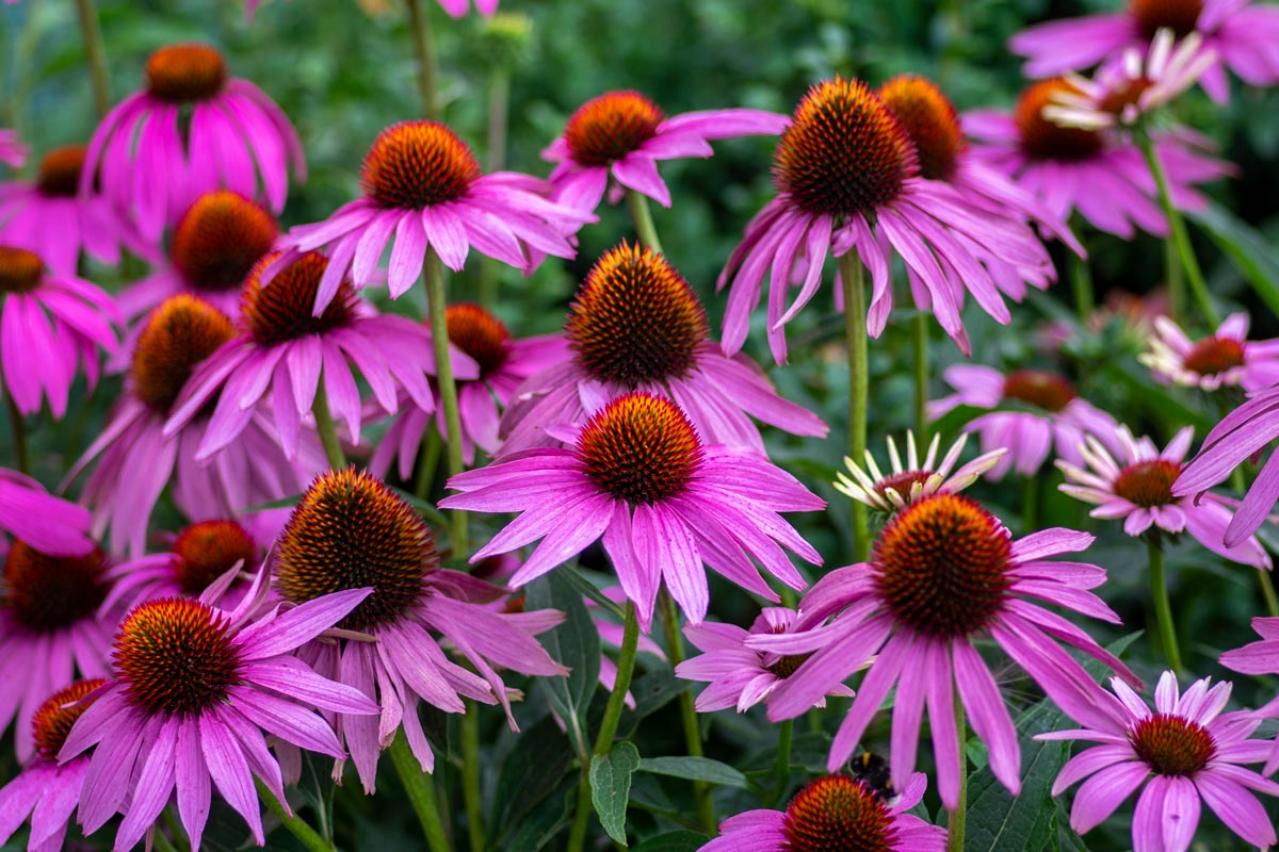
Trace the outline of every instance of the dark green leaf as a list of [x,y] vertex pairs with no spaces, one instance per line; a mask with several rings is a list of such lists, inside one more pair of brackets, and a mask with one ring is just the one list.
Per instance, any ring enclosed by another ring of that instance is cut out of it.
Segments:
[[562,624],[538,637],[552,657],[571,670],[567,678],[547,678],[545,683],[555,710],[566,725],[579,755],[586,755],[589,751],[589,737],[586,725],[587,711],[598,683],[601,652],[599,634],[579,593],[555,571],[527,586],[526,605],[530,610],[552,608],[565,612],[566,618]]
[[670,756],[641,759],[638,769],[645,772],[697,781],[703,781],[713,784],[746,789],[749,785],[745,776],[733,767],[710,758],[687,756]]
[[629,740],[616,743],[608,755],[598,755],[592,758],[590,772],[592,803],[601,823],[609,837],[623,846],[627,845],[626,830],[626,813],[632,776],[640,764],[639,752]]
[[495,807],[494,824],[501,833],[513,831],[526,814],[549,796],[572,766],[573,752],[570,742],[550,717],[522,732],[516,744],[502,765],[494,796]]
[[635,852],[695,852],[708,841],[706,835],[691,831],[679,830],[651,837],[632,848]]
[[572,565],[565,565],[557,569],[554,573],[568,584],[581,595],[587,597],[620,620],[624,618],[624,612],[616,603],[604,595],[601,590]]
[[1279,255],[1266,238],[1222,207],[1210,203],[1203,210],[1187,213],[1189,217],[1205,231],[1231,260],[1259,297],[1265,303],[1272,313],[1279,314]]
[[528,813],[520,822],[518,828],[502,848],[525,850],[532,852],[546,847],[560,830],[568,823],[575,798],[577,783],[575,779],[565,779],[539,806]]

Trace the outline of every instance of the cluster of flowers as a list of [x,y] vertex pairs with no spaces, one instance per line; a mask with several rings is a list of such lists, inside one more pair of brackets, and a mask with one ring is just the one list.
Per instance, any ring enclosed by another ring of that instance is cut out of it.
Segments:
[[[989,639],[1081,728],[1046,736],[1095,742],[1062,769],[1054,794],[1080,781],[1070,821],[1082,833],[1102,822],[1141,786],[1132,829],[1137,849],[1187,849],[1203,802],[1235,833],[1258,847],[1277,842],[1256,793],[1278,795],[1279,748],[1249,737],[1279,706],[1227,712],[1230,685],[1159,679],[1152,712],[1135,674],[1053,606],[1117,625],[1120,617],[1096,594],[1106,570],[1075,558],[1094,537],[1063,528],[1011,532],[989,509],[960,493],[982,476],[1034,475],[1053,453],[1072,494],[1135,537],[1187,534],[1226,559],[1268,571],[1272,561],[1255,536],[1279,494],[1279,452],[1271,456],[1242,504],[1207,491],[1279,435],[1279,342],[1247,340],[1248,318],[1234,315],[1201,341],[1161,320],[1145,360],[1160,381],[1251,394],[1208,435],[1192,463],[1188,428],[1161,450],[1082,398],[1064,375],[954,365],[931,415],[972,407],[982,454],[961,465],[965,444],[889,447],[890,473],[870,456],[850,461],[836,488],[885,516],[867,559],[808,581],[791,556],[818,567],[823,558],[783,515],[822,510],[826,503],[767,457],[757,422],[808,438],[827,434],[821,418],[778,395],[761,368],[741,352],[767,281],[766,341],[777,364],[787,360],[786,326],[820,290],[829,258],[870,275],[864,330],[879,337],[893,308],[893,262],[904,264],[912,298],[967,355],[966,300],[1006,324],[1013,303],[1056,279],[1044,238],[1085,253],[1066,223],[1073,214],[1111,234],[1168,233],[1160,192],[1187,209],[1204,203],[1195,186],[1231,172],[1191,130],[1147,127],[1143,116],[1195,82],[1222,98],[1229,68],[1253,84],[1279,81],[1268,39],[1279,36],[1279,13],[1221,0],[1177,26],[1137,2],[1128,16],[1027,32],[1014,43],[1037,75],[1104,63],[1093,80],[1070,76],[1032,83],[1012,113],[958,113],[935,83],[909,75],[872,86],[840,77],[814,85],[789,116],[737,108],[670,116],[637,91],[608,92],[581,106],[546,152],[550,177],[483,171],[468,145],[443,122],[415,120],[389,126],[372,142],[361,168],[361,195],[323,221],[280,230],[290,178],[304,178],[303,147],[284,112],[206,44],[169,45],[149,57],[145,86],[108,113],[87,145],[46,152],[34,181],[0,185],[0,364],[7,401],[23,415],[64,416],[76,377],[93,386],[103,369],[125,375],[107,424],[68,474],[64,489],[85,478],[74,505],[17,472],[0,474],[0,525],[7,534],[0,620],[0,729],[13,729],[22,772],[0,791],[0,841],[30,819],[29,849],[58,849],[73,817],[88,835],[119,815],[115,848],[132,848],[173,802],[192,849],[199,849],[214,789],[264,844],[259,794],[284,812],[303,749],[351,763],[371,793],[381,750],[404,744],[425,773],[435,766],[418,705],[461,714],[466,700],[502,706],[514,727],[503,670],[541,678],[567,674],[534,637],[560,624],[562,613],[509,606],[505,596],[602,542],[628,610],[647,634],[661,593],[673,597],[701,654],[677,666],[679,677],[709,683],[696,701],[700,712],[765,705],[771,721],[794,719],[833,696],[852,697],[821,778],[797,793],[787,810],[738,814],[706,848],[943,848],[946,832],[911,815],[927,784],[914,767],[926,710],[942,804],[957,809],[965,763],[956,710],[987,747],[992,774],[1014,795],[1021,785],[1020,750],[1007,702],[977,644]],[[461,271],[472,250],[528,274],[549,257],[569,258],[600,203],[629,195],[671,205],[659,161],[711,155],[713,140],[775,134],[774,197],[749,224],[718,282],[729,291],[720,341],[691,285],[656,247],[622,241],[598,259],[579,287],[559,335],[518,340],[483,306],[450,304],[442,330],[376,308],[365,292],[383,287],[393,301],[442,266]],[[507,555],[501,586],[443,566],[431,528],[382,478],[411,476],[424,442],[450,438],[443,399],[456,391],[462,459],[489,463],[450,477],[442,509],[519,515],[469,556],[472,564]],[[769,578],[803,595],[795,607],[766,607],[749,630],[708,621],[708,569],[765,601],[782,603]],[[892,690],[888,792],[842,772]],[[1260,642],[1222,655],[1221,664],[1245,674],[1279,673],[1279,619],[1257,619]],[[118,265],[126,252],[147,261],[151,273],[114,297],[80,276],[83,258]],[[151,553],[153,510],[165,491],[190,523]],[[1082,651],[1116,673],[1107,691],[1064,648]],[[1142,140],[1168,171],[1161,190],[1143,159]],[[14,165],[26,151],[0,134],[0,159]],[[367,458],[366,471],[337,464],[344,447]],[[369,418],[388,421],[376,443],[364,433]],[[301,492],[296,507],[252,511]]]

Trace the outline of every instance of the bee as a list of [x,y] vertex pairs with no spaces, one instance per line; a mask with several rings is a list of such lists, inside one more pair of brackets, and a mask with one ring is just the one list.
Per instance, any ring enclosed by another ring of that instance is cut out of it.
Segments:
[[863,751],[850,762],[850,774],[878,797],[885,800],[891,799],[895,794],[892,784],[888,762],[880,755],[867,751]]

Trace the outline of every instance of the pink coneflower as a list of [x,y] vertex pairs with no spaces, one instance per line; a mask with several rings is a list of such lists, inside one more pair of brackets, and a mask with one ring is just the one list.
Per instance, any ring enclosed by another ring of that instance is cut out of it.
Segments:
[[[963,115],[964,132],[979,142],[972,149],[975,158],[1011,178],[1023,189],[1040,199],[1053,215],[1064,219],[1076,212],[1095,227],[1125,239],[1133,238],[1137,228],[1162,237],[1168,232],[1167,222],[1159,207],[1157,189],[1137,143],[1105,131],[1062,126],[1047,118],[1044,110],[1066,94],[1080,95],[1080,89],[1065,79],[1051,79],[1033,84],[1022,94],[1012,115],[994,110],[976,110]],[[1207,155],[1208,141],[1183,128],[1155,135],[1152,143],[1167,173],[1172,199],[1180,209],[1199,209],[1207,202],[1193,187],[1231,173],[1232,166]]]
[[1226,681],[1209,688],[1210,678],[1200,679],[1180,694],[1175,673],[1163,672],[1156,689],[1154,713],[1143,699],[1116,678],[1111,680],[1114,697],[1102,692],[1096,721],[1085,728],[1038,735],[1036,739],[1077,740],[1100,743],[1075,755],[1060,771],[1052,790],[1054,797],[1085,777],[1074,797],[1069,824],[1082,835],[1109,818],[1138,788],[1144,786],[1133,815],[1132,840],[1135,852],[1185,852],[1190,846],[1199,822],[1201,799],[1229,829],[1253,847],[1269,847],[1276,842],[1275,828],[1253,792],[1279,796],[1279,786],[1243,765],[1263,761],[1269,744],[1248,738],[1261,722],[1260,714],[1249,712],[1222,713],[1230,697],[1231,685]]
[[197,296],[234,319],[239,313],[242,284],[257,262],[271,250],[279,233],[276,221],[267,210],[244,196],[229,190],[217,190],[201,196],[182,214],[169,241],[167,261],[148,277],[128,287],[120,294],[119,303],[126,316],[133,317],[151,309],[171,295],[186,293]]
[[[1209,495],[1199,498],[1173,495],[1173,484],[1180,474],[1193,436],[1193,426],[1180,430],[1161,453],[1150,438],[1135,439],[1126,426],[1111,429],[1106,445],[1090,435],[1079,449],[1086,468],[1058,460],[1057,465],[1065,475],[1066,483],[1060,486],[1061,491],[1097,507],[1090,512],[1091,517],[1124,520],[1124,531],[1130,536],[1140,536],[1155,528],[1174,535],[1185,531],[1210,550],[1232,561],[1267,569],[1272,567],[1271,558],[1253,536],[1230,548],[1222,543],[1233,516],[1231,509],[1221,500]],[[1113,455],[1107,446],[1115,447]]]
[[387,281],[391,298],[399,298],[419,278],[428,249],[433,249],[446,267],[461,271],[471,248],[526,272],[532,272],[534,254],[571,258],[575,252],[575,231],[593,218],[543,198],[544,184],[535,178],[512,172],[484,174],[469,147],[443,123],[419,120],[398,123],[380,132],[365,158],[361,178],[364,196],[341,207],[323,222],[292,228],[280,243],[292,252],[304,252],[329,246],[330,266],[316,297],[314,311],[322,311],[335,296],[348,269],[355,286],[364,286],[371,278],[387,245],[391,244]]
[[728,357],[710,337],[704,308],[684,277],[660,254],[624,242],[604,254],[588,274],[571,305],[564,331],[571,351],[562,362],[530,379],[521,387],[503,422],[504,454],[556,442],[545,431],[548,426],[580,422],[613,399],[636,390],[669,398],[682,408],[704,442],[764,451],[764,444],[752,417],[798,435],[824,437],[828,426],[813,413],[778,396],[760,370],[743,355]]
[[14,181],[0,186],[0,241],[30,249],[40,255],[53,269],[74,276],[82,253],[113,266],[120,261],[122,246],[135,254],[150,259],[154,252],[115,211],[109,201],[100,194],[79,195],[79,186],[86,150],[83,145],[70,145],[51,150],[42,157],[36,179],[31,182]]
[[915,773],[900,796],[889,800],[865,781],[844,775],[831,775],[817,779],[796,793],[785,811],[760,809],[744,812],[721,822],[719,835],[701,847],[699,852],[793,852],[824,849],[882,850],[886,852],[941,852],[946,848],[947,834],[942,827],[933,825],[907,812],[920,802],[926,788],[926,775]]
[[[931,311],[963,352],[970,349],[959,312],[969,292],[987,313],[1003,324],[1011,319],[1005,302],[984,260],[993,257],[1011,269],[1040,268],[1049,275],[1045,250],[1025,222],[971,206],[962,194],[943,182],[920,178],[919,156],[905,127],[874,92],[860,81],[839,78],[814,85],[799,104],[775,151],[773,174],[778,195],[755,216],[721,274],[718,285],[732,284],[724,321],[724,348],[731,354],[741,349],[749,331],[749,314],[760,302],[765,276],[769,278],[768,339],[773,356],[780,364],[787,354],[783,328],[819,290],[827,255],[842,256],[853,250],[871,273],[872,291],[866,327],[874,337],[883,332],[891,306],[889,270],[893,253],[900,256],[918,285],[912,289],[918,308]],[[788,308],[785,303],[793,281],[802,279],[802,286]]]
[[[1259,618],[1252,618],[1251,626],[1262,639],[1222,654],[1218,661],[1225,667],[1237,672],[1254,676],[1279,675],[1279,618]],[[1263,772],[1269,777],[1279,766],[1279,736],[1277,736]],[[1272,718],[1279,710],[1279,699],[1274,699],[1257,713],[1264,718]]]
[[630,189],[668,207],[672,204],[669,190],[656,168],[657,161],[689,157],[710,157],[714,153],[708,141],[752,135],[776,135],[786,128],[787,120],[783,115],[752,109],[728,109],[691,112],[668,118],[656,104],[638,91],[609,91],[584,103],[571,115],[564,132],[541,153],[544,159],[557,164],[549,177],[555,200],[580,211],[594,211],[603,199],[611,178],[617,183],[616,195]]
[[939,462],[940,435],[934,435],[922,460],[919,456],[913,431],[908,431],[906,436],[907,456],[904,465],[892,435],[887,436],[887,444],[891,468],[888,474],[883,473],[868,450],[865,455],[866,471],[849,458],[844,460],[851,477],[837,471],[834,487],[837,491],[874,509],[890,514],[922,498],[939,492],[957,493],[967,488],[998,463],[1008,450],[1001,447],[986,452],[956,469],[956,465],[967,441],[968,433],[961,433]]
[[137,340],[124,390],[100,435],[83,454],[64,481],[65,486],[97,462],[81,493],[81,501],[93,508],[95,535],[110,528],[110,550],[137,558],[144,554],[148,521],[161,492],[172,482],[171,493],[179,509],[191,520],[235,516],[247,507],[297,494],[324,464],[318,441],[309,431],[291,460],[282,449],[278,432],[259,407],[247,410],[238,439],[216,453],[197,459],[199,441],[211,422],[208,411],[194,412],[181,429],[166,433],[164,427],[195,368],[235,335],[231,320],[206,303],[187,294],[169,298],[149,315]]
[[927,706],[942,801],[951,811],[957,806],[962,758],[955,727],[954,697],[957,689],[972,728],[988,747],[992,774],[1015,796],[1020,788],[1020,752],[1014,725],[989,667],[973,644],[988,636],[1068,714],[1085,721],[1095,715],[1089,695],[1098,689],[1092,678],[1058,643],[1075,647],[1131,679],[1128,669],[1072,622],[1032,601],[1049,603],[1113,623],[1120,619],[1091,589],[1105,582],[1105,569],[1086,563],[1047,561],[1047,557],[1083,551],[1095,540],[1090,534],[1059,528],[1044,530],[1015,541],[1002,523],[978,503],[961,495],[939,494],[920,500],[897,513],[876,539],[870,561],[837,570],[821,578],[800,602],[801,621],[792,635],[749,637],[747,646],[780,654],[812,654],[774,693],[768,710],[772,720],[797,717],[877,654],[832,744],[827,765],[831,772],[844,765],[892,686],[897,688],[893,714],[891,764],[893,783],[900,786],[914,769],[922,715]]
[[35,747],[31,721],[38,708],[51,692],[69,685],[77,677],[98,677],[107,675],[107,657],[113,620],[99,618],[97,614],[108,588],[105,576],[106,558],[97,548],[85,555],[56,557],[36,550],[23,541],[12,541],[4,562],[4,592],[0,602],[0,733],[16,720],[15,739],[18,759],[25,762]]
[[1011,50],[1028,58],[1024,71],[1030,77],[1044,77],[1082,69],[1107,61],[1121,61],[1126,49],[1144,51],[1161,28],[1169,30],[1180,39],[1196,33],[1217,59],[1203,74],[1202,85],[1214,100],[1225,102],[1229,92],[1226,68],[1251,85],[1266,86],[1279,82],[1279,60],[1272,49],[1279,37],[1279,9],[1242,0],[1131,0],[1124,11],[1050,22],[1029,28],[1010,39]]
[[[469,10],[472,0],[438,0],[440,6],[450,17],[459,18],[465,16]],[[499,0],[473,0],[477,12],[486,17],[493,15],[498,8]],[[245,8],[246,18],[251,20],[263,0],[245,0]],[[8,0],[8,2],[16,2],[16,0]]]
[[780,516],[783,511],[817,511],[826,505],[794,478],[755,452],[704,443],[686,415],[671,400],[644,393],[630,393],[611,401],[581,427],[559,427],[552,435],[570,446],[533,449],[505,456],[486,467],[452,476],[447,487],[463,492],[440,501],[440,507],[489,512],[523,512],[470,558],[472,562],[542,540],[511,580],[519,588],[576,555],[600,536],[628,600],[636,605],[641,624],[648,628],[662,580],[691,623],[704,619],[709,595],[704,563],[738,585],[773,602],[779,597],[760,576],[752,558],[785,584],[799,590],[807,584],[782,549],[783,545],[811,564],[820,564],[821,556]]
[[[1207,435],[1197,455],[1185,467],[1172,488],[1175,496],[1198,495],[1225,479],[1240,464],[1263,451],[1270,442],[1279,436],[1279,384],[1254,395],[1220,421]],[[1279,452],[1274,452],[1261,469],[1236,512],[1225,533],[1224,542],[1227,547],[1234,547],[1256,532],[1279,500]]]
[[0,162],[16,169],[22,167],[25,163],[28,152],[27,146],[22,142],[16,130],[0,128]]
[[66,410],[70,388],[79,369],[83,369],[90,387],[95,386],[99,373],[99,350],[114,352],[118,343],[112,324],[121,322],[120,314],[109,296],[95,285],[72,274],[47,268],[42,258],[31,250],[0,244],[0,359],[4,388],[22,414],[37,414],[46,398],[54,418],[61,418]]
[[[567,357],[566,341],[558,335],[514,339],[498,318],[480,306],[469,303],[458,303],[447,306],[445,317],[450,344],[478,365],[478,378],[456,381],[463,443],[463,459],[468,466],[473,463],[476,446],[492,456],[502,442],[499,436],[500,410],[505,409],[525,380]],[[375,449],[368,468],[376,475],[383,477],[398,453],[398,473],[404,480],[411,475],[425,433],[433,419],[439,435],[446,440],[447,432],[442,409],[431,413],[411,403],[392,423]]]
[[[798,616],[794,610],[783,607],[763,608],[748,630],[731,624],[707,622],[686,626],[684,632],[689,641],[703,653],[676,665],[675,675],[686,680],[709,682],[697,697],[694,707],[703,714],[732,707],[741,714],[762,702],[768,704],[776,687],[792,675],[811,654],[788,655],[756,650],[746,645],[746,639],[753,634],[779,635],[793,632]],[[854,693],[842,684],[836,684],[829,695],[851,698]],[[813,706],[825,706],[825,696],[821,696]]]
[[[292,652],[342,620],[370,594],[368,587],[329,594],[288,611],[271,610],[258,620],[249,620],[261,603],[261,595],[251,594],[233,611],[192,599],[164,599],[141,604],[121,622],[114,644],[114,678],[72,727],[58,755],[64,763],[94,746],[81,797],[79,819],[87,835],[95,831],[118,811],[124,815],[116,836],[115,849],[129,849],[139,842],[173,798],[192,850],[199,850],[215,785],[221,798],[245,820],[258,846],[265,842],[254,778],[258,779],[287,810],[280,767],[266,745],[267,734],[307,750],[336,757],[343,756],[342,746],[316,710],[354,714],[376,714],[376,705],[355,689],[317,674]],[[260,571],[256,585],[265,583],[265,571]]]
[[93,550],[95,546],[88,533],[91,523],[90,513],[82,507],[47,493],[39,482],[19,472],[0,467],[0,529],[14,538],[23,540],[39,551],[55,556],[81,556]]
[[67,827],[79,804],[82,786],[89,767],[89,759],[83,755],[59,764],[58,754],[73,724],[95,699],[105,680],[90,679],[76,682],[55,692],[46,699],[33,718],[33,733],[36,749],[34,756],[8,784],[0,790],[0,845],[5,844],[22,823],[30,819],[31,829],[27,844],[28,852],[55,852],[62,849]]
[[964,429],[980,434],[982,451],[986,453],[1003,448],[1009,451],[985,474],[992,480],[999,480],[1011,469],[1024,476],[1032,475],[1040,468],[1052,449],[1059,457],[1076,464],[1083,463],[1079,448],[1086,432],[1105,436],[1117,425],[1112,417],[1081,398],[1070,381],[1057,373],[1041,370],[1016,370],[1005,375],[992,368],[978,365],[959,364],[946,368],[942,377],[956,392],[928,404],[929,419],[935,419],[961,405],[991,410],[1008,404],[1024,410],[996,410],[975,418]]
[[1154,319],[1154,332],[1149,341],[1149,350],[1137,358],[1162,380],[1213,392],[1224,387],[1240,387],[1249,392],[1261,391],[1279,382],[1279,339],[1260,341],[1247,341],[1250,319],[1246,313],[1236,313],[1227,317],[1212,335],[1192,341],[1176,323],[1164,315]]
[[[263,271],[277,263],[278,254],[266,255],[249,274],[243,287],[239,334],[216,350],[196,372],[176,402],[163,430],[167,437],[190,428],[193,421],[207,406],[214,405],[195,457],[203,460],[232,444],[255,417],[258,401],[270,395],[275,426],[287,456],[295,456],[304,420],[309,417],[322,382],[330,411],[345,421],[352,441],[359,442],[363,406],[351,366],[358,368],[384,411],[394,413],[402,389],[420,409],[434,411],[434,398],[426,377],[436,370],[429,329],[402,316],[376,314],[359,300],[348,279],[342,279],[321,314],[311,312],[322,282],[335,265],[323,255],[314,251],[292,256],[267,285],[262,284]],[[455,352],[458,375],[475,379],[478,370],[472,360]]]
[[249,80],[231,77],[223,55],[210,45],[191,43],[170,45],[154,51],[146,64],[146,89],[128,96],[103,119],[91,140],[80,179],[80,193],[88,195],[99,180],[103,195],[133,220],[144,237],[157,242],[165,226],[172,226],[198,196],[223,186],[249,198],[264,198],[272,211],[280,213],[287,197],[289,169],[301,180],[305,175],[305,160],[297,134],[281,109]]
[[[376,700],[381,717],[340,715],[334,727],[349,751],[365,790],[373,793],[380,750],[389,745],[400,727],[424,772],[432,772],[435,760],[420,724],[419,701],[451,713],[465,712],[464,697],[509,708],[507,692],[495,666],[531,675],[549,676],[566,674],[525,628],[534,617],[544,631],[560,621],[547,612],[507,615],[481,605],[500,597],[502,590],[463,573],[441,569],[433,535],[417,513],[370,474],[349,469],[322,474],[303,496],[278,541],[274,562],[277,590],[284,599],[302,605],[326,592],[372,585],[373,593],[337,624],[341,627],[370,635],[376,642],[352,640],[311,644],[301,652],[318,670]],[[463,655],[472,668],[457,664],[446,656],[433,632]]]

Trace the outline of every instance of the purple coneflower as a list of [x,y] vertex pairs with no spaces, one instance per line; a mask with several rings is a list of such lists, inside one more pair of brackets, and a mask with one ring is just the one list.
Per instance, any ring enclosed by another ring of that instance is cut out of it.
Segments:
[[891,688],[897,687],[890,744],[893,784],[900,786],[914,769],[924,707],[929,716],[941,798],[947,809],[956,809],[963,762],[953,702],[957,693],[974,732],[987,745],[992,773],[1015,796],[1020,788],[1020,751],[1014,725],[989,666],[975,648],[974,640],[989,637],[1069,715],[1087,721],[1095,714],[1090,694],[1099,688],[1084,669],[1059,643],[1075,647],[1135,681],[1128,669],[1075,624],[1034,601],[1052,604],[1117,624],[1120,618],[1091,590],[1105,581],[1106,571],[1088,563],[1048,561],[1047,557],[1083,551],[1095,537],[1064,528],[1047,529],[1016,540],[998,519],[969,497],[942,493],[921,499],[897,513],[877,538],[869,562],[838,569],[820,579],[800,602],[801,621],[789,635],[748,637],[747,646],[780,654],[812,654],[775,690],[769,708],[770,720],[798,717],[876,655],[831,746],[827,767],[833,772],[846,762]]
[[91,524],[91,514],[82,507],[47,493],[39,482],[17,471],[0,468],[0,529],[12,537],[26,542],[39,551],[55,556],[83,556],[96,547],[88,535]]
[[[460,18],[466,15],[469,10],[472,0],[438,0],[440,6],[447,14],[454,18]],[[500,0],[474,0],[474,6],[481,15],[490,16],[496,12]],[[245,0],[245,8],[246,18],[251,20],[263,0]],[[16,2],[16,0],[9,0],[9,2]]]
[[544,159],[557,164],[549,177],[555,201],[580,211],[593,212],[603,199],[611,178],[616,182],[615,201],[625,189],[635,191],[667,207],[672,204],[669,190],[656,168],[657,161],[689,157],[710,157],[714,153],[708,141],[752,135],[777,135],[787,126],[786,116],[754,109],[727,109],[692,112],[668,118],[654,102],[637,91],[609,91],[584,103],[572,114],[562,134],[541,153]]
[[1261,391],[1279,382],[1279,339],[1247,341],[1250,317],[1242,312],[1229,315],[1212,335],[1192,341],[1176,323],[1165,316],[1156,317],[1148,351],[1139,356],[1139,361],[1151,369],[1157,378],[1180,385],[1200,388],[1205,391],[1215,391],[1225,387],[1240,387],[1249,392]]
[[624,242],[604,254],[588,274],[571,305],[564,330],[570,350],[562,362],[533,377],[521,387],[503,422],[503,454],[555,443],[545,428],[566,423],[579,423],[612,399],[637,390],[669,398],[681,407],[704,442],[764,451],[764,443],[751,417],[798,435],[824,437],[828,426],[815,414],[778,396],[760,370],[743,355],[729,357],[710,337],[704,308],[687,281],[661,254]]
[[[368,793],[373,793],[379,755],[402,727],[409,747],[425,773],[433,770],[435,760],[417,714],[420,701],[452,714],[465,712],[463,697],[509,708],[507,689],[494,667],[542,677],[566,674],[525,628],[536,619],[541,630],[553,628],[560,620],[545,612],[508,615],[482,605],[501,596],[502,590],[458,571],[441,570],[432,533],[416,512],[373,476],[350,469],[322,474],[304,495],[279,538],[274,557],[277,592],[286,600],[299,605],[330,592],[369,585],[374,592],[336,625],[371,636],[375,642],[355,640],[311,644],[300,653],[318,670],[376,700],[381,717],[340,715],[335,726]],[[447,658],[432,630],[466,659],[470,669]]]
[[[1279,617],[1258,617],[1252,619],[1251,626],[1262,639],[1226,652],[1219,657],[1220,664],[1239,673],[1255,676],[1279,675]],[[1277,736],[1264,769],[1264,774],[1271,775],[1279,766],[1279,736]],[[1264,718],[1272,718],[1279,713],[1279,698],[1275,698],[1256,712]]]
[[1086,728],[1038,735],[1036,739],[1077,740],[1099,743],[1074,756],[1060,771],[1051,791],[1055,797],[1080,780],[1087,778],[1075,793],[1069,824],[1082,835],[1109,818],[1139,787],[1143,787],[1132,818],[1132,841],[1135,852],[1185,852],[1190,846],[1199,822],[1202,799],[1230,830],[1252,846],[1267,847],[1277,842],[1274,826],[1254,794],[1279,795],[1279,785],[1243,765],[1264,761],[1270,744],[1248,738],[1261,722],[1261,714],[1250,712],[1221,713],[1230,698],[1231,684],[1225,681],[1209,688],[1210,678],[1200,679],[1180,694],[1175,673],[1163,672],[1156,689],[1154,713],[1143,699],[1117,678],[1111,679],[1114,696],[1101,692],[1097,720]]
[[815,780],[796,793],[785,811],[758,809],[739,814],[721,822],[719,835],[700,848],[699,852],[799,852],[803,850],[836,849],[875,850],[885,852],[942,852],[946,847],[946,830],[909,813],[922,799],[927,782],[922,772],[912,775],[901,796],[889,799],[864,781],[844,775],[830,775]]
[[837,491],[874,509],[890,514],[922,498],[939,492],[957,493],[967,488],[998,463],[1007,450],[1001,447],[986,452],[956,469],[956,465],[968,438],[968,433],[961,433],[939,462],[940,434],[934,434],[923,460],[919,457],[914,432],[908,431],[906,435],[907,456],[904,466],[893,437],[889,434],[887,441],[891,469],[887,475],[883,474],[868,449],[865,455],[865,471],[850,458],[844,458],[850,476],[837,471],[834,487]]
[[12,168],[19,168],[25,163],[28,152],[27,146],[22,142],[16,130],[5,128],[0,128],[0,162],[5,164]]
[[605,405],[581,427],[557,427],[552,436],[570,446],[532,449],[504,456],[486,467],[452,476],[447,487],[463,492],[440,501],[441,508],[523,513],[470,558],[472,562],[542,540],[511,580],[517,588],[572,558],[600,536],[628,600],[636,605],[640,622],[647,630],[662,580],[691,623],[703,621],[709,595],[704,563],[736,584],[773,602],[779,598],[759,574],[752,558],[789,587],[802,590],[806,583],[782,549],[783,545],[814,566],[822,557],[780,516],[783,511],[818,511],[826,504],[790,475],[753,451],[704,443],[683,410],[667,399],[644,393],[629,393]]

